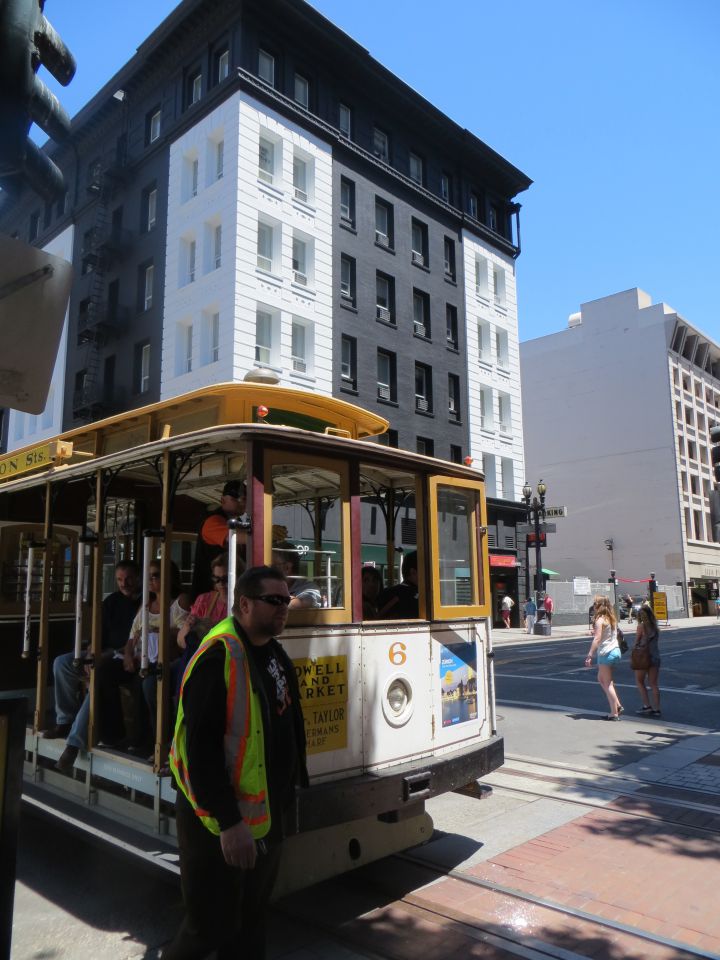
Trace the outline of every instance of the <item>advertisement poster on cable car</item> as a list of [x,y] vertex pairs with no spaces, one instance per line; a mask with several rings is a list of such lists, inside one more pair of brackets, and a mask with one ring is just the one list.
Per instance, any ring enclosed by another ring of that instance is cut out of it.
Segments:
[[477,686],[477,660],[476,645],[472,643],[459,643],[440,647],[440,676],[442,700],[442,728],[452,725],[478,719]]

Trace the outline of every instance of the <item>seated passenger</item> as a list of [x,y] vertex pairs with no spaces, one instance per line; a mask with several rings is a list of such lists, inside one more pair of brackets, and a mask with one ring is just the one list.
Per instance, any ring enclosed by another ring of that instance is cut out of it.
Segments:
[[175,701],[179,697],[181,680],[185,669],[189,661],[198,648],[202,640],[212,627],[228,616],[228,557],[225,552],[213,558],[210,567],[210,578],[213,588],[209,592],[201,593],[195,600],[177,635],[177,643],[182,652],[179,658],[171,665],[171,686]]
[[378,616],[378,598],[383,589],[383,580],[382,575],[379,569],[370,565],[362,567],[362,587],[363,609],[363,619],[376,619]]
[[419,595],[418,584],[417,551],[412,551],[403,558],[401,570],[403,579],[401,583],[385,589],[381,594],[378,600],[378,619],[417,619],[419,615]]
[[[148,649],[149,671],[147,676],[142,679],[142,688],[145,701],[148,709],[153,742],[156,738],[157,716],[157,663],[159,652],[159,636],[161,617],[161,611],[158,592],[161,570],[160,561],[154,561],[150,564],[149,575],[151,592],[148,607]],[[183,625],[189,614],[190,604],[189,596],[183,592],[178,565],[171,561],[170,607],[169,618],[171,649],[171,661],[176,660],[178,652],[176,642],[179,630]],[[130,631],[128,645],[133,652],[135,666],[138,670],[141,666],[142,608],[136,615]]]
[[289,591],[291,596],[290,609],[303,609],[318,608],[322,606],[322,596],[319,586],[314,582],[301,576],[299,570],[300,556],[295,545],[288,541],[283,541],[273,544],[272,557],[272,565],[280,570],[288,580]]
[[[82,678],[73,665],[74,651],[56,657],[53,665],[56,717],[56,725],[42,734],[44,738],[53,739],[67,737],[67,745],[56,765],[58,769],[67,770],[71,768],[80,749],[87,749],[89,717],[89,698],[85,697],[78,711],[78,697]],[[133,560],[121,560],[115,566],[116,591],[107,596],[102,603],[101,638],[102,651],[101,658],[111,660],[117,650],[121,649],[127,641],[131,624],[141,601],[139,568]]]

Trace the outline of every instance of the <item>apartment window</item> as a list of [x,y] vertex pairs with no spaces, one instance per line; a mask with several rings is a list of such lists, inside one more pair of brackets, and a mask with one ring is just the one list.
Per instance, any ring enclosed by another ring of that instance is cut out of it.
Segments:
[[215,179],[217,180],[222,179],[224,172],[224,140],[219,140],[215,146]]
[[151,350],[150,343],[146,341],[135,346],[134,355],[134,384],[136,393],[145,393],[149,391],[150,387],[150,372]]
[[294,372],[307,373],[309,365],[309,353],[310,347],[311,333],[309,325],[293,318],[291,332],[291,337],[292,367]]
[[446,337],[447,345],[456,350],[459,348],[458,330],[458,320],[457,307],[451,304],[446,304]]
[[486,364],[491,362],[491,331],[490,324],[485,321],[479,321],[477,326],[478,340],[478,359]]
[[373,154],[384,162],[389,162],[389,137],[382,129],[375,127],[373,131]]
[[258,269],[268,272],[272,272],[274,259],[274,228],[269,224],[259,220],[258,225],[257,252],[257,265]]
[[307,79],[299,73],[295,73],[294,82],[294,97],[295,101],[305,108],[307,109],[309,105],[309,83]]
[[340,212],[341,220],[354,226],[355,222],[355,186],[354,182],[342,176],[340,186]]
[[256,315],[256,332],[255,361],[264,364],[270,364],[272,359],[272,346],[273,340],[272,336],[273,320],[273,316],[269,311],[258,309]]
[[413,218],[411,222],[411,259],[413,264],[427,267],[429,266],[428,249],[428,230],[427,225]]
[[181,202],[185,203],[197,196],[199,183],[199,161],[197,155],[190,153],[183,157],[181,175]]
[[147,311],[153,306],[154,266],[152,263],[139,267],[140,272],[141,282],[140,286],[141,292],[141,309]]
[[348,139],[351,139],[352,133],[352,109],[348,106],[346,104],[340,103],[338,107],[338,126],[341,133],[344,136]]
[[461,446],[452,444],[450,446],[450,460],[451,462],[459,464],[463,462],[462,454],[462,450]]
[[411,179],[417,183],[422,185],[424,181],[424,161],[420,156],[414,153],[410,152],[409,157],[409,174]]
[[40,230],[40,211],[37,212],[33,212],[30,217],[29,230],[29,242],[32,242],[38,238]]
[[342,384],[355,390],[357,387],[357,342],[355,338],[344,335],[341,336],[341,376]]
[[454,280],[456,279],[455,250],[455,243],[450,237],[444,237],[444,268],[445,276]]
[[380,349],[377,350],[377,389],[378,399],[395,402],[396,400],[396,357],[394,353]]
[[440,193],[441,197],[446,203],[452,203],[451,177],[446,172],[442,172],[440,179]]
[[258,55],[258,76],[267,83],[274,87],[275,84],[275,56],[260,48]]
[[496,360],[498,366],[507,369],[509,365],[508,332],[499,328],[495,328],[495,338]]
[[218,311],[211,310],[203,313],[201,332],[201,340],[200,344],[201,360],[202,364],[210,364],[218,361],[220,354],[220,315]]
[[229,50],[225,49],[215,54],[215,79],[216,83],[219,83],[226,79],[229,75],[229,65],[230,63]]
[[308,163],[302,158],[297,155],[293,157],[293,180],[294,198],[304,203],[308,203]]
[[489,209],[488,218],[490,227],[494,232],[502,234],[500,211],[497,205],[491,204]]
[[196,278],[196,253],[197,255],[196,240],[192,237],[188,237],[181,240],[180,253],[180,285],[183,286],[194,282]]
[[151,144],[159,139],[161,128],[161,109],[158,107],[146,114],[146,145]]
[[511,400],[510,395],[502,392],[498,392],[498,406],[499,428],[500,432],[507,435],[512,434],[511,405]]
[[510,458],[503,457],[501,460],[501,479],[502,487],[501,496],[507,500],[515,500],[514,465],[514,461]]
[[147,187],[143,192],[143,223],[145,232],[148,232],[156,226],[157,220],[157,187]]
[[354,259],[346,255],[341,255],[341,278],[340,285],[341,297],[343,301],[348,302],[354,305],[356,298],[356,267]]
[[394,245],[393,238],[393,207],[384,201],[376,197],[375,204],[375,242],[379,245],[385,248],[392,249]]
[[432,395],[432,371],[430,367],[424,364],[415,363],[415,407],[416,411],[426,413],[431,413],[433,408]]
[[190,107],[201,99],[202,91],[202,74],[198,71],[187,78],[187,103]]
[[414,335],[429,339],[431,335],[430,316],[430,299],[428,294],[417,290],[413,290],[413,329]]
[[387,323],[395,324],[395,300],[394,279],[378,271],[376,274],[376,315],[377,319]]
[[448,410],[449,418],[456,422],[460,422],[461,418],[460,389],[460,379],[458,375],[452,374],[448,374]]
[[269,183],[273,183],[275,167],[275,144],[271,141],[265,138],[261,137],[259,141],[258,166],[258,178],[263,181]]
[[506,281],[504,269],[498,266],[494,266],[493,271],[494,295],[494,301],[497,306],[504,307],[506,303]]
[[306,286],[308,282],[308,268],[307,245],[306,241],[294,235],[292,242],[292,265],[295,283]]
[[423,455],[430,456],[434,456],[434,441],[430,438],[419,436],[416,437],[416,452]]
[[489,294],[488,287],[488,262],[486,258],[478,255],[475,259],[475,281],[476,295],[486,300]]
[[182,375],[191,372],[193,364],[193,327],[192,323],[184,322],[177,323],[176,340],[176,375]]
[[393,429],[388,429],[385,433],[378,436],[377,440],[379,444],[393,448],[398,448],[398,431]]
[[218,224],[214,227],[213,234],[213,268],[216,269],[220,268],[222,261],[222,224]]
[[494,430],[494,421],[493,398],[491,388],[482,388],[479,393],[480,421],[481,429],[490,431]]
[[479,212],[479,203],[477,195],[474,193],[470,193],[469,198],[469,210],[470,216],[477,220]]

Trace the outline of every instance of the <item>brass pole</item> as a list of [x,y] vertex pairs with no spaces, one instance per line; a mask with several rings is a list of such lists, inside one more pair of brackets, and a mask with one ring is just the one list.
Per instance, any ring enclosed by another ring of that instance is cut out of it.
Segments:
[[96,743],[96,720],[98,696],[96,681],[96,670],[102,655],[102,598],[104,546],[104,500],[103,471],[99,470],[96,477],[96,492],[95,496],[96,512],[96,531],[97,538],[94,545],[94,557],[92,587],[91,641],[90,646],[92,668],[89,687],[90,704],[88,734],[88,749]]
[[41,599],[37,655],[38,659],[37,674],[36,707],[34,715],[34,728],[36,732],[44,727],[45,722],[46,696],[49,652],[48,648],[51,565],[52,509],[51,482],[46,480],[45,489],[45,500],[43,568],[41,590]]

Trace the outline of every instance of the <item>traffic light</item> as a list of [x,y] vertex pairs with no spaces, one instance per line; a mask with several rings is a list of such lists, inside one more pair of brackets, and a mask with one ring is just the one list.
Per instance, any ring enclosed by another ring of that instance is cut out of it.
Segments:
[[0,177],[6,190],[24,182],[50,202],[65,190],[62,172],[28,137],[30,127],[35,121],[52,140],[61,141],[70,131],[70,119],[55,96],[35,74],[42,64],[64,87],[73,79],[76,66],[73,56],[43,14],[44,0],[0,0]]
[[608,579],[608,583],[612,584],[616,584],[616,571],[613,569],[610,570],[610,575]]
[[[532,546],[536,545],[536,540],[537,538],[536,533],[532,532],[527,534],[527,543]],[[540,532],[538,541],[541,546],[547,546],[546,536],[547,536],[546,532]]]
[[651,571],[649,581],[649,592],[651,596],[657,591],[657,581],[654,572]]

